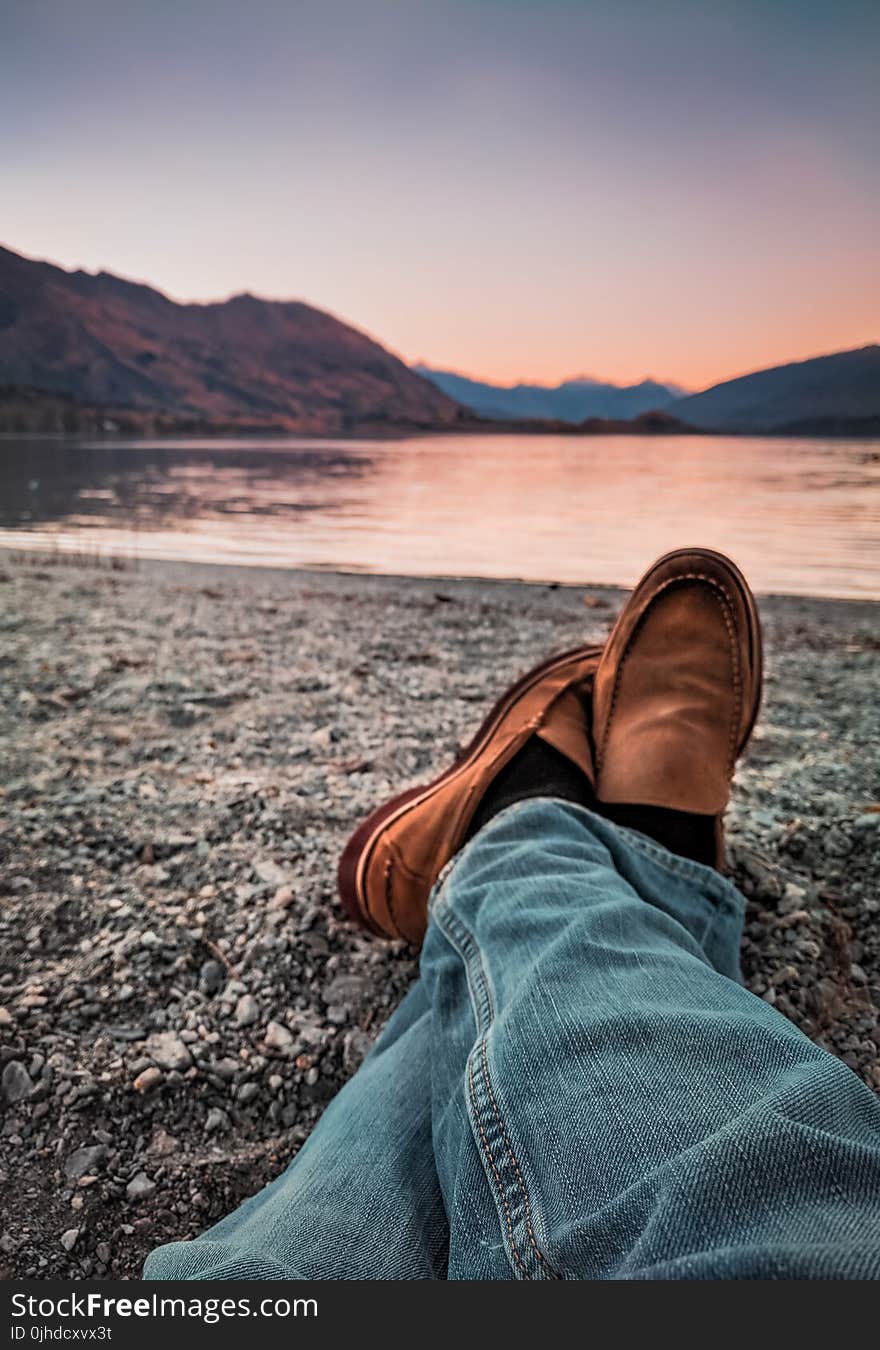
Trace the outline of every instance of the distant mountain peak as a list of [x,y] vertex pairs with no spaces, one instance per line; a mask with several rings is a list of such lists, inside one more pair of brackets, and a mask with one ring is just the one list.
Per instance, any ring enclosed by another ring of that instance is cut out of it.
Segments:
[[457,372],[434,369],[423,362],[413,367],[450,397],[478,414],[488,417],[560,420],[576,424],[592,418],[624,420],[668,408],[683,392],[678,386],[658,382],[647,378],[635,385],[622,385],[585,375],[570,378],[555,385],[521,382],[513,384],[500,384],[477,380]]

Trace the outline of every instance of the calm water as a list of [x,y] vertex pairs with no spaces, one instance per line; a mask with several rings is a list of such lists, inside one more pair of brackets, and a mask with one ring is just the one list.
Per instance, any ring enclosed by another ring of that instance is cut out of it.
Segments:
[[880,443],[752,438],[459,435],[422,437],[390,442],[228,441],[0,440],[0,545],[193,560],[430,575],[460,575],[631,584],[656,554],[685,543],[704,543],[733,554],[758,590],[880,598]]

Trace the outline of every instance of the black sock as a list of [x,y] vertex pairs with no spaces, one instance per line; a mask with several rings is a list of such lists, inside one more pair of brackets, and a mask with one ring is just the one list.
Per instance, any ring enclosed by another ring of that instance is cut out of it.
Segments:
[[716,861],[715,817],[683,812],[655,806],[597,803],[594,809],[600,814],[617,824],[639,831],[658,842],[674,853],[713,867]]
[[563,754],[537,736],[532,736],[499,774],[481,801],[468,829],[465,842],[470,839],[497,814],[518,801],[536,797],[560,798],[585,806],[615,823],[639,831],[678,855],[713,867],[716,861],[715,818],[653,806],[605,803],[597,801],[590,782],[579,768]]
[[560,798],[590,807],[594,806],[592,787],[583,772],[563,754],[534,734],[501,771],[481,801],[467,833],[466,840],[471,838],[500,811],[520,800],[536,797],[549,797]]

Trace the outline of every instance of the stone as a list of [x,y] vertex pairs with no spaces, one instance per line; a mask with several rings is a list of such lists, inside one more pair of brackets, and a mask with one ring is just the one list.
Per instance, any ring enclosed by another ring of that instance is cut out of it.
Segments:
[[346,1033],[343,1043],[343,1062],[347,1072],[352,1073],[359,1066],[371,1047],[373,1039],[366,1033],[357,1027]]
[[849,855],[852,850],[852,843],[843,830],[837,827],[832,827],[825,835],[823,841],[824,852],[830,857],[841,858]]
[[155,1088],[162,1081],[164,1076],[161,1070],[155,1066],[151,1066],[138,1074],[134,1081],[133,1085],[136,1091],[143,1094],[148,1092]]
[[182,1072],[192,1065],[192,1057],[188,1048],[175,1032],[157,1032],[148,1037],[145,1048],[147,1053],[160,1068],[169,1071],[175,1070]]
[[322,998],[325,1004],[331,1006],[347,1006],[359,1003],[363,998],[369,987],[369,981],[363,976],[351,974],[344,974],[336,977],[325,986],[322,992]]
[[260,881],[267,885],[279,887],[286,883],[287,875],[284,869],[271,860],[264,860],[254,864],[253,870]]
[[33,1090],[33,1083],[23,1063],[16,1060],[10,1060],[5,1066],[0,1083],[0,1094],[8,1104],[13,1105],[26,1099]]
[[94,1175],[101,1167],[107,1154],[107,1149],[103,1144],[79,1148],[69,1155],[65,1161],[63,1170],[66,1177],[71,1180],[76,1180],[87,1175]]
[[205,1128],[208,1133],[221,1133],[228,1129],[230,1122],[229,1117],[225,1111],[218,1107],[212,1107],[208,1113],[205,1122]]
[[237,1002],[235,1010],[235,1021],[242,1026],[251,1025],[259,1019],[259,1006],[251,994],[244,994]]
[[218,992],[223,986],[226,980],[227,973],[225,968],[221,962],[215,959],[209,959],[204,962],[199,970],[198,987],[201,992],[209,996]]
[[169,1133],[163,1126],[159,1126],[154,1133],[147,1150],[153,1156],[170,1156],[178,1150],[179,1146],[177,1138]]
[[147,1199],[152,1196],[156,1189],[156,1185],[145,1172],[141,1171],[126,1185],[126,1194],[129,1200],[137,1202]]
[[769,983],[774,988],[786,983],[797,982],[800,978],[798,969],[791,965],[787,965],[776,970],[770,977]]
[[294,1037],[286,1027],[276,1021],[269,1021],[263,1043],[282,1054],[290,1054],[294,1045]]
[[79,1228],[72,1228],[64,1232],[60,1238],[60,1242],[65,1251],[71,1252],[77,1241],[79,1236]]
[[269,904],[269,909],[275,911],[283,911],[294,901],[295,895],[293,890],[290,885],[285,884],[278,887],[274,894],[272,899]]
[[241,1070],[242,1066],[240,1062],[230,1057],[224,1057],[214,1062],[211,1066],[213,1072],[226,1081],[230,1081],[236,1077]]

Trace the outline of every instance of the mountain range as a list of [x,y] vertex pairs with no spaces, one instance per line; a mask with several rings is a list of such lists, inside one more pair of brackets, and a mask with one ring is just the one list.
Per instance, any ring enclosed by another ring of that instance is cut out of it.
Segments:
[[485,417],[500,419],[520,418],[539,419],[555,419],[575,424],[591,418],[616,419],[631,419],[645,412],[665,409],[687,392],[677,386],[648,379],[632,386],[622,386],[586,377],[571,379],[553,386],[522,383],[502,385],[475,380],[455,372],[434,369],[419,363],[414,368],[460,404]]
[[875,344],[751,373],[679,400],[665,410],[695,427],[722,431],[850,434],[862,431],[876,435],[880,428],[880,345]]
[[290,432],[314,435],[403,433],[417,430],[486,429],[582,433],[633,432],[665,435],[689,430],[880,436],[880,346],[874,345],[754,372],[694,394],[651,380],[624,387],[583,377],[552,387],[530,384],[499,386],[422,365],[412,369],[369,336],[325,312],[299,301],[272,301],[244,293],[214,304],[179,304],[153,288],[103,272],[70,271],[0,248],[0,431]]
[[648,380],[633,386],[618,386],[590,380],[574,380],[552,387],[529,385],[499,386],[423,366],[417,368],[443,391],[480,416],[498,418],[552,418],[581,426],[584,431],[621,430],[619,426],[605,428],[594,424],[596,419],[637,419],[636,431],[648,430],[645,413],[663,413],[671,433],[686,427],[714,432],[861,435],[880,435],[880,348],[877,344],[766,369],[726,381],[699,393],[685,394],[674,387]]
[[[151,429],[171,418],[184,425],[246,430],[283,430],[313,434],[455,426],[464,416],[456,403],[365,334],[305,303],[268,301],[245,293],[219,303],[179,305],[155,289],[105,273],[71,272],[0,248],[0,385],[7,387],[2,402],[17,409],[24,421],[43,400],[35,399],[36,390],[78,428],[106,409],[122,413],[125,427]],[[3,423],[12,429],[8,412]]]

